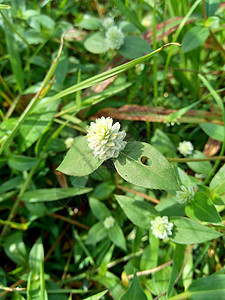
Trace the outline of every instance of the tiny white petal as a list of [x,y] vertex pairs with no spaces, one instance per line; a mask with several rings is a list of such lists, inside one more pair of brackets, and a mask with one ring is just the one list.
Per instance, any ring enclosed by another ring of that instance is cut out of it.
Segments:
[[123,141],[126,135],[125,131],[119,132],[120,127],[120,123],[116,122],[113,126],[113,119],[109,117],[105,118],[106,117],[102,117],[93,122],[92,121],[88,130],[87,137],[89,147],[93,150],[94,157],[105,160],[111,158],[118,158],[120,151],[124,149],[126,145],[126,141]]
[[154,219],[156,220],[151,221],[151,228],[152,232],[155,236],[157,238],[163,239],[171,235],[172,235],[173,223],[168,221],[168,217],[166,216],[160,217],[158,216]]
[[116,26],[112,26],[107,30],[106,34],[106,38],[108,43],[110,47],[110,48],[115,49],[120,49],[120,48],[124,41],[124,35],[120,28],[119,28]]
[[178,202],[183,203],[187,203],[193,201],[195,193],[193,187],[189,186],[188,188],[183,185],[182,184],[181,189],[183,191],[178,191],[176,192],[176,196],[178,200]]
[[191,142],[189,141],[182,141],[184,142],[180,142],[178,147],[178,151],[184,156],[186,156],[191,155],[194,149],[194,148]]
[[69,137],[65,140],[65,144],[67,148],[70,148],[72,145],[74,141],[74,138],[70,137]]
[[115,222],[115,219],[111,216],[107,217],[106,217],[103,223],[104,227],[107,229],[108,229],[114,226]]

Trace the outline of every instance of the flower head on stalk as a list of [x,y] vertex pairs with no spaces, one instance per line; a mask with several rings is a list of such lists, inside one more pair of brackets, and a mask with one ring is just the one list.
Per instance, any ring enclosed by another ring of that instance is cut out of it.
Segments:
[[113,119],[109,117],[105,118],[106,117],[102,117],[91,123],[87,134],[88,143],[89,147],[93,150],[94,156],[97,158],[106,160],[110,158],[118,158],[120,151],[124,149],[126,145],[126,141],[123,141],[126,135],[125,131],[119,131],[120,127],[120,123],[116,122],[113,126]]
[[172,235],[173,223],[169,221],[167,216],[163,216],[163,217],[158,216],[154,219],[156,220],[151,221],[151,228],[152,232],[155,236],[157,238],[163,239],[171,235]]

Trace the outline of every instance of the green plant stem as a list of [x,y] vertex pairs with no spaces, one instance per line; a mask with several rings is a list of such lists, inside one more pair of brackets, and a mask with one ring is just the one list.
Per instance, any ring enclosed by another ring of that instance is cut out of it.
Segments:
[[[201,1],[202,0],[197,0],[192,6],[189,11],[184,18],[180,24],[174,36],[173,41],[173,42],[177,41],[178,38],[186,22],[198,5]],[[168,54],[165,66],[164,73],[161,90],[161,94],[160,96],[161,102],[163,99],[165,84],[166,77],[169,65],[172,55],[172,50],[170,50]]]
[[[156,56],[154,57],[153,58],[153,69],[154,87],[154,103],[156,107],[158,104],[158,89],[157,72],[157,56]],[[153,16],[153,49],[155,50],[157,46],[156,35],[156,2],[158,1],[154,1]]]
[[212,161],[216,161],[225,160],[225,156],[214,156],[214,157],[198,158],[167,158],[168,161],[171,162],[185,163],[186,162],[195,162]]

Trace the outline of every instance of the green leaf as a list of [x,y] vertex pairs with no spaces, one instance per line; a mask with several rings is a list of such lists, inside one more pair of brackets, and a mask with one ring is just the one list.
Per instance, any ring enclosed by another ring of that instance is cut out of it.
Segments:
[[[57,110],[60,101],[56,101],[42,107],[35,112],[28,116],[26,120],[20,128],[20,134],[19,139],[20,149],[22,152],[24,151],[34,143],[40,137],[54,117],[55,114]],[[43,103],[42,101],[40,104]]]
[[128,290],[122,297],[120,300],[147,300],[147,298],[138,280],[136,273],[134,273],[134,275],[132,283]]
[[68,188],[59,188],[45,189],[33,190],[25,192],[25,193],[22,198],[23,201],[27,201],[31,203],[37,202],[54,201],[70,197],[81,195],[89,192],[93,190],[91,189],[93,188],[70,187]]
[[109,50],[109,45],[103,32],[98,32],[96,33],[91,34],[85,39],[84,43],[85,49],[92,53],[98,54],[103,53]]
[[64,159],[60,165],[57,169],[59,171],[68,175],[75,176],[84,176],[88,175],[98,168],[103,162],[105,160],[101,160],[94,157],[93,151],[89,148],[88,143],[86,136],[82,136],[84,137],[79,137],[74,140],[74,143],[70,149],[67,153]]
[[0,192],[1,194],[17,188],[21,185],[22,181],[22,177],[20,176],[15,176],[17,177],[12,178],[0,185]]
[[216,124],[210,123],[204,123],[200,124],[200,126],[205,133],[212,138],[219,141],[224,141],[224,126]]
[[185,53],[195,49],[203,44],[210,34],[208,28],[206,27],[194,26],[196,27],[191,28],[185,35],[183,39],[181,45],[182,43],[181,49],[183,53]]
[[[175,190],[179,190],[179,188],[173,169],[165,157],[156,149],[150,145],[146,143],[136,142],[130,142],[120,154],[118,158],[114,162],[117,171],[122,178],[131,183],[137,185],[152,189]],[[140,160],[143,158],[148,158],[152,164],[146,165]]]
[[213,178],[211,182],[210,183],[210,188],[213,192],[218,194],[223,201],[225,202],[225,165],[223,165]]
[[200,243],[220,237],[222,234],[216,231],[197,222],[187,218],[182,217],[180,218],[171,218],[171,220],[170,221],[174,223],[173,236],[172,234],[171,240],[179,244],[191,244]]
[[114,183],[111,181],[107,181],[100,183],[95,189],[93,193],[93,197],[98,198],[96,199],[104,200],[109,198],[115,189],[116,188],[115,183]]
[[131,221],[131,222],[140,227],[143,228],[149,229],[150,227],[150,221],[158,215],[158,214],[154,207],[151,205],[143,201],[135,200],[128,197],[119,195],[115,195],[116,200],[118,201],[121,207],[127,216]]
[[94,295],[90,296],[89,297],[84,299],[85,300],[97,300],[102,299],[102,298],[108,291],[109,290],[104,290],[106,291],[103,291]]
[[19,265],[26,265],[27,263],[27,252],[26,247],[23,241],[23,234],[21,231],[17,231],[7,236],[4,243],[4,250],[7,256],[14,262]]
[[167,297],[169,297],[173,287],[176,281],[176,279],[182,267],[184,259],[184,256],[185,246],[183,245],[176,244],[176,246],[173,257],[173,264],[172,271],[169,283],[169,285],[167,293]]
[[126,243],[126,241],[122,230],[118,224],[119,223],[115,222],[114,226],[107,229],[107,231],[109,238],[115,245],[119,247],[125,251],[127,250]]
[[218,224],[222,224],[222,220],[220,216],[212,202],[205,194],[201,192],[197,192],[194,197],[194,200],[186,206],[185,210],[187,215],[192,219],[206,222]]
[[108,208],[103,203],[96,199],[91,197],[89,200],[89,204],[92,212],[96,218],[100,221],[105,221],[103,220],[111,215],[111,214]]
[[207,17],[213,16],[218,8],[220,3],[222,2],[219,0],[205,0],[205,4]]
[[[207,176],[210,172],[212,168],[212,166],[210,162],[208,161],[204,161],[198,162],[198,161],[196,162],[187,162],[187,164],[189,167],[189,168],[198,173],[203,174]],[[195,158],[206,158],[206,157],[202,152],[195,150],[193,155],[190,157]]]
[[87,246],[88,244],[92,244],[94,245],[105,238],[107,235],[107,233],[102,221],[93,225],[90,229],[88,233],[88,236],[86,242]]
[[35,166],[38,160],[35,158],[26,156],[18,155],[13,155],[9,157],[8,163],[10,168],[14,170],[23,171],[29,170],[34,166]]
[[144,40],[138,36],[131,36],[131,35],[125,37],[124,42],[119,51],[120,54],[126,58],[131,59],[135,59],[139,57],[141,57],[153,51],[149,44]]
[[223,274],[216,274],[214,275],[213,275],[197,279],[191,284],[187,291],[183,293],[170,298],[170,300],[179,300],[183,299],[200,300],[210,300],[214,299],[218,300],[222,300],[224,299],[225,291],[225,275]]
[[33,246],[29,254],[29,264],[31,271],[35,274],[40,274],[41,267],[40,266],[44,259],[44,251],[41,239],[39,238]]
[[84,18],[83,20],[78,23],[76,23],[76,27],[77,26],[84,29],[91,30],[96,30],[100,28],[102,24],[102,21],[100,19],[93,17],[89,17],[91,18],[86,18],[86,19]]
[[31,271],[28,278],[27,291],[27,298],[30,300],[37,300],[35,299],[47,300],[48,298],[47,293],[45,289],[44,270],[44,250],[41,238],[39,238],[35,243],[32,248],[29,254],[29,264]]
[[156,129],[152,138],[151,139],[151,144],[164,155],[168,156],[169,157],[176,157],[176,150],[174,146],[174,145],[170,139],[167,134],[166,134],[161,130],[160,129]]

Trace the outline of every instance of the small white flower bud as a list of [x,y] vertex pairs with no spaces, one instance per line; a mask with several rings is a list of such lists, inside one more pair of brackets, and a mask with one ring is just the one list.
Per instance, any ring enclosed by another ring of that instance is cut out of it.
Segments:
[[102,24],[105,29],[109,29],[110,27],[114,25],[114,19],[110,17],[106,17],[106,19],[105,17],[102,23]]
[[70,137],[69,137],[65,140],[65,144],[67,148],[70,148],[72,145],[74,141],[74,138]]
[[194,148],[191,142],[189,141],[182,141],[184,142],[180,142],[178,147],[178,151],[184,156],[186,156],[191,155],[194,149]]
[[178,191],[176,192],[176,196],[178,200],[178,202],[183,203],[187,203],[193,201],[195,193],[193,187],[189,186],[188,188],[182,185],[181,188],[182,191]]
[[119,28],[116,26],[112,26],[107,30],[106,34],[106,38],[109,45],[111,49],[120,49],[120,48],[124,41],[124,35],[120,28]]
[[151,221],[151,228],[152,232],[155,236],[157,238],[163,239],[171,235],[172,235],[173,224],[171,221],[170,223],[167,216],[160,217],[158,216],[154,219],[156,220]]
[[104,227],[107,229],[108,229],[114,226],[115,222],[115,219],[111,216],[110,216],[106,218],[105,219],[103,223]]
[[110,158],[118,158],[120,151],[124,149],[126,145],[126,141],[123,141],[126,135],[125,131],[119,132],[120,127],[120,123],[116,122],[113,126],[113,119],[109,117],[105,118],[106,117],[102,117],[91,123],[87,134],[88,143],[89,147],[93,150],[95,157],[101,159],[106,160]]

